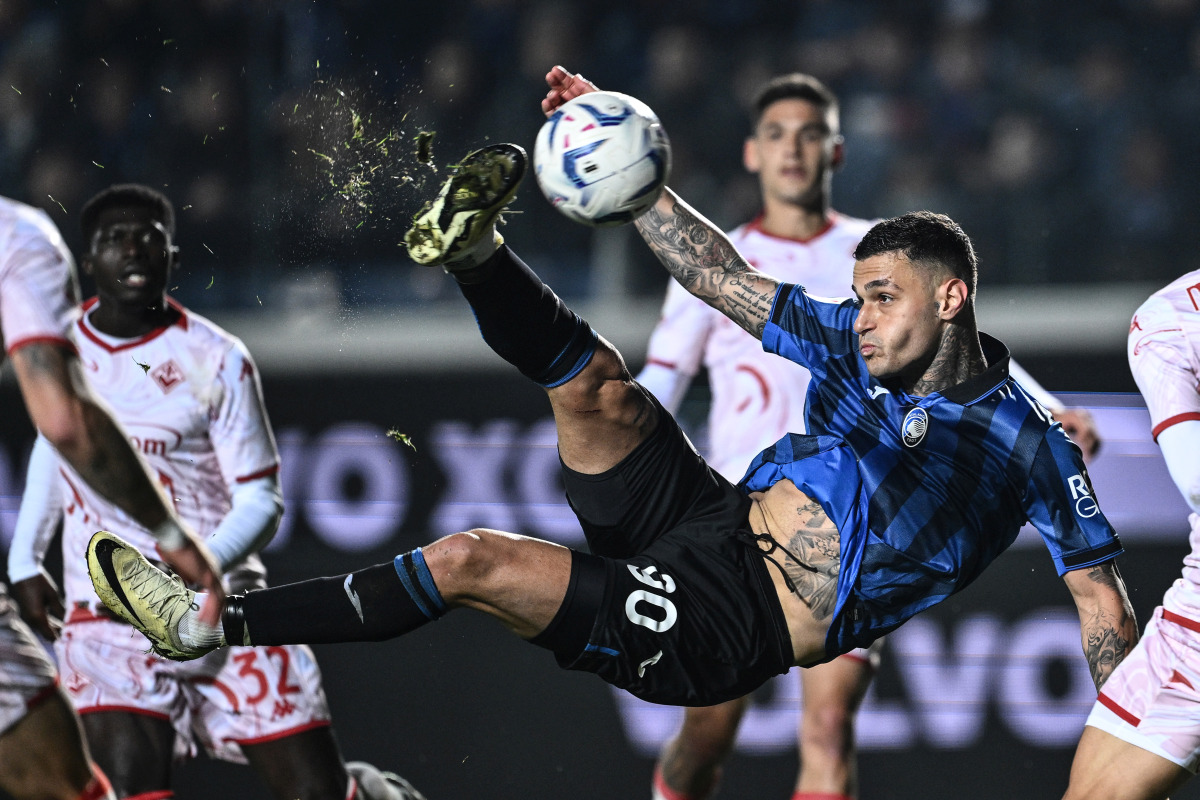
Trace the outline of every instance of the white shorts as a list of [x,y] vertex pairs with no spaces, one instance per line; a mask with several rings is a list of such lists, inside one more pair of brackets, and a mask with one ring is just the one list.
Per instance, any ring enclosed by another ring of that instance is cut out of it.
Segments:
[[56,673],[53,663],[35,635],[20,618],[14,603],[0,584],[0,734],[8,730],[27,714],[29,709],[52,693],[56,685]]
[[1086,723],[1129,743],[1155,754],[1194,773],[1200,768],[1200,688],[1200,622],[1174,614],[1159,607],[1155,611],[1136,647],[1118,666],[1101,691]]
[[79,714],[119,710],[169,720],[177,733],[175,752],[177,757],[195,756],[198,743],[214,758],[245,764],[239,745],[265,742],[330,724],[330,715],[314,655],[307,646],[236,647],[220,649],[193,661],[173,662],[149,652],[149,641],[128,625],[76,608],[71,614],[56,645],[63,684]]

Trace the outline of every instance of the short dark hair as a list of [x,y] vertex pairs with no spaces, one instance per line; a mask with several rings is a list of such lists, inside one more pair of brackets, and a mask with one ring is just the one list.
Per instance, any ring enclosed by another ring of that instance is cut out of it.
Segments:
[[752,126],[756,127],[766,109],[774,103],[786,99],[798,99],[807,101],[831,114],[836,124],[839,113],[839,102],[836,94],[817,78],[808,74],[797,72],[776,76],[761,86],[755,94],[752,101]]
[[920,210],[879,222],[870,229],[855,248],[853,255],[858,262],[888,252],[899,252],[915,263],[941,266],[966,283],[972,300],[975,296],[977,280],[977,259],[971,240],[959,225],[946,215]]
[[118,184],[109,187],[96,194],[85,203],[81,211],[80,224],[85,243],[90,243],[101,213],[115,207],[132,207],[148,209],[174,240],[175,233],[175,211],[172,203],[164,194],[150,187],[139,184]]

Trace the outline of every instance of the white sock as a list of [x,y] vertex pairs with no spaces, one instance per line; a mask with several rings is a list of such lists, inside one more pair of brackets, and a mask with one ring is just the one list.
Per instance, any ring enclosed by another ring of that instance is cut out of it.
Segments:
[[494,254],[504,242],[504,238],[493,224],[492,237],[482,236],[476,244],[464,252],[452,262],[447,262],[444,266],[445,272],[450,273],[470,269],[479,266]]
[[186,647],[208,651],[226,645],[223,628],[219,623],[214,627],[198,620],[198,612],[207,595],[199,593],[194,596],[192,606],[180,619],[177,630],[180,642]]

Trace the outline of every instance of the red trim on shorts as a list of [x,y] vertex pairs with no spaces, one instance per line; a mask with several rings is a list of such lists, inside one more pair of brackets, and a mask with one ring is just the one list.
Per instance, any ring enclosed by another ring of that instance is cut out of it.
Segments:
[[1200,632],[1200,622],[1191,619],[1178,614],[1164,608],[1162,615],[1162,619],[1193,631]]
[[1103,693],[1099,693],[1097,698],[1099,702],[1127,723],[1136,727],[1140,724],[1140,719],[1122,707]]
[[1152,428],[1152,438],[1156,441],[1160,433],[1167,428],[1186,421],[1200,420],[1200,412],[1187,412],[1167,418]]
[[31,710],[47,700],[56,693],[59,686],[59,679],[56,674],[53,682],[42,688],[34,695],[26,701],[26,709]]
[[673,789],[667,785],[662,775],[660,766],[656,764],[653,776],[653,785],[655,790],[666,800],[692,800],[694,799]]
[[141,716],[145,716],[166,721],[170,720],[169,715],[164,713],[151,711],[144,709],[134,707],[117,705],[100,705],[83,708],[77,708],[77,712],[81,715],[87,714],[112,712],[119,713],[127,713]]
[[50,344],[59,346],[74,355],[78,355],[78,351],[76,347],[70,340],[63,337],[55,336],[33,336],[22,339],[19,339],[8,346],[6,351],[9,356],[13,355],[16,351],[26,346],[34,344]]
[[315,721],[283,731],[251,739],[226,739],[241,746],[265,743],[316,729],[330,727],[331,722],[327,720],[323,721]]
[[358,785],[356,780],[353,775],[348,775],[348,785],[345,800],[355,800],[358,793]]
[[175,797],[173,790],[157,790],[134,795],[127,795],[124,800],[164,800]]
[[280,469],[280,465],[276,464],[271,466],[250,474],[238,477],[234,480],[238,483],[244,483],[278,473]]

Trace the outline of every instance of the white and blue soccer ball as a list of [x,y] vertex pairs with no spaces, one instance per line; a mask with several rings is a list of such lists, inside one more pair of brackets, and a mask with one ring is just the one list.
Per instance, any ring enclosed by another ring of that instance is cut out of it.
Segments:
[[667,180],[670,167],[670,144],[662,125],[652,110],[637,98],[615,92],[591,92],[573,99],[556,110],[539,131],[534,152],[534,161],[538,185],[550,203],[570,219],[591,226],[610,226],[624,224],[641,215],[655,202]]

